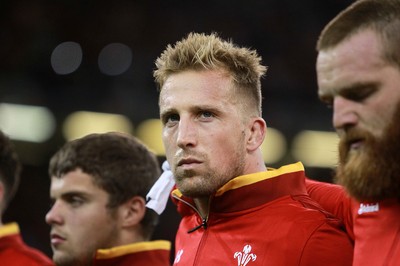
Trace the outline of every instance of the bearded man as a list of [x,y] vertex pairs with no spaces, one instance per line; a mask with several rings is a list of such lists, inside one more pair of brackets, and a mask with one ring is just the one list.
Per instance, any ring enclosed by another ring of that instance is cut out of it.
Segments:
[[350,236],[354,239],[355,248],[353,265],[400,265],[400,124],[400,35],[400,0],[361,0],[355,2],[335,17],[324,29],[319,38],[317,46],[318,54],[316,67],[318,80],[318,93],[321,100],[333,109],[333,124],[340,138],[339,149],[339,165],[336,172],[336,181],[343,186],[345,190],[338,186],[313,182],[308,182],[308,191],[313,199],[317,200],[322,206],[342,219]]

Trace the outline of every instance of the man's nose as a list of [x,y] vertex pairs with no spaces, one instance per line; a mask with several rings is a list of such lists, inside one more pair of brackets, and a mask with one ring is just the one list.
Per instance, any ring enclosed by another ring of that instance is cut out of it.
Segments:
[[337,96],[334,98],[333,107],[333,125],[337,131],[338,130],[344,129],[348,127],[353,126],[358,122],[358,117],[355,108],[355,103],[352,101],[341,96]]
[[190,146],[195,146],[197,143],[197,134],[195,126],[195,121],[192,121],[188,118],[182,118],[179,122],[178,134],[177,139],[177,145],[182,148]]
[[55,224],[61,224],[62,222],[62,217],[60,209],[61,207],[56,201],[51,207],[49,211],[47,213],[45,217],[45,219],[46,223],[50,225]]

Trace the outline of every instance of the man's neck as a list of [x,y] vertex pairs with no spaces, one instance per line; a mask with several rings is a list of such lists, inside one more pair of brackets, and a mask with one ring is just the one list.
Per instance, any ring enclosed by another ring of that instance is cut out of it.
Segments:
[[203,219],[207,219],[208,218],[209,210],[209,204],[210,198],[208,197],[204,197],[202,198],[195,198],[193,199],[197,209],[198,210],[200,214]]

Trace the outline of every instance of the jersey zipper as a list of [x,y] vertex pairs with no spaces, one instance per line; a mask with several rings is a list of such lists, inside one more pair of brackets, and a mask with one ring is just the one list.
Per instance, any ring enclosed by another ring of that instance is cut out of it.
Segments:
[[[209,215],[208,213],[207,217],[203,218],[200,213],[195,206],[183,199],[182,199],[175,195],[172,195],[174,198],[184,203],[193,209],[197,214],[200,218],[202,222],[197,226],[191,229],[187,232],[189,234],[197,230],[202,227],[205,229],[203,234],[202,234],[200,242],[197,249],[195,257],[193,261],[193,266],[200,265],[201,259],[198,258],[201,253],[201,249],[202,250],[206,239],[208,235],[208,230],[206,230],[208,226],[208,221]],[[209,205],[210,205],[211,199],[210,197]]]
[[201,219],[201,223],[197,226],[189,230],[187,233],[191,233],[197,230],[202,227],[204,228],[202,229],[207,229],[208,225],[207,223],[208,221],[208,214],[207,217],[203,218],[200,213],[195,206],[194,206],[190,203],[174,195],[172,195],[174,198],[184,203],[193,209],[197,214],[200,218]]

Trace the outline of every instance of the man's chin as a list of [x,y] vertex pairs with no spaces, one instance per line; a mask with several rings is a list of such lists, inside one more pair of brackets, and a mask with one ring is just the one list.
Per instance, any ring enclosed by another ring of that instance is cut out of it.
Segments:
[[184,186],[186,185],[179,186],[179,185],[177,186],[180,191],[184,196],[194,198],[202,197],[204,196],[196,187],[190,186]]
[[[338,182],[345,186],[351,195],[360,200],[379,200],[389,198],[399,198],[400,192],[400,129],[400,123],[398,123],[400,115],[400,102],[399,102],[394,113],[392,120],[384,130],[381,137],[374,136],[370,133],[365,131],[354,129],[348,131],[346,137],[341,140],[339,144],[339,152],[340,164],[338,168],[336,179]],[[355,143],[349,145],[349,141],[362,138],[362,142]]]
[[[212,193],[204,187],[204,185],[201,185],[201,182],[194,182],[194,180],[185,180],[185,181],[178,183],[177,182],[177,187],[179,190],[184,196],[194,198],[207,197]],[[190,177],[192,178],[190,179],[194,178],[196,177]]]
[[87,266],[92,265],[91,259],[87,260],[83,259],[78,260],[75,258],[70,256],[66,256],[54,257],[53,255],[53,261],[56,266]]
[[55,264],[55,265],[60,266],[70,266],[74,265],[74,260],[69,256],[64,255],[66,254],[58,254],[54,253],[53,256],[53,260]]
[[391,197],[398,195],[398,179],[393,178],[393,173],[398,171],[393,169],[393,166],[383,161],[371,150],[360,151],[356,150],[347,154],[346,159],[337,169],[336,180],[338,183],[343,185],[351,196],[360,201],[376,201]]

